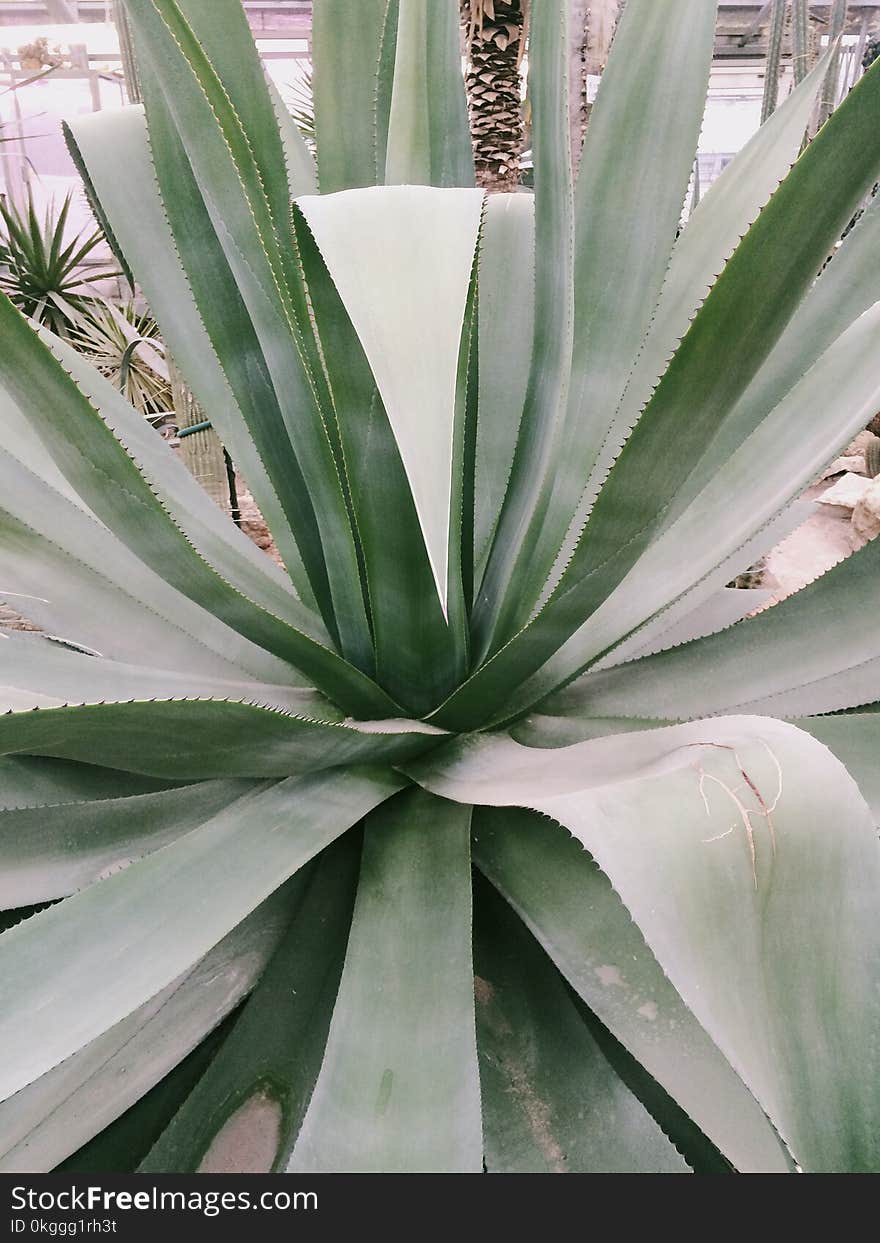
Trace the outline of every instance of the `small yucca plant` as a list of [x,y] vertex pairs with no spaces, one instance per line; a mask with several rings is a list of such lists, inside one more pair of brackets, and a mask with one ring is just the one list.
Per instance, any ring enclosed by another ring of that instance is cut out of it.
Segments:
[[68,336],[70,343],[122,392],[130,404],[144,416],[165,415],[174,410],[169,371],[164,355],[164,347],[154,320],[131,299],[119,306],[102,299],[94,299],[73,321]]
[[82,163],[174,357],[255,494],[288,569],[281,572],[240,535],[106,379],[4,302],[0,314],[2,586],[55,639],[15,637],[0,644],[4,673],[0,902],[12,927],[0,937],[0,1129],[4,1168],[370,1170],[870,1170],[879,1168],[880,657],[869,618],[879,602],[879,540],[785,603],[744,621],[755,595],[723,587],[800,519],[796,497],[880,406],[879,210],[872,205],[817,281],[815,277],[880,169],[880,69],[869,72],[793,166],[825,67],[820,65],[735,159],[675,240],[701,120],[716,17],[712,0],[628,0],[572,188],[562,0],[533,0],[530,57],[536,192],[485,199],[474,187],[461,77],[457,0],[317,0],[314,17],[317,174],[298,131],[268,93],[238,0],[126,0],[147,105],[78,119],[72,129]]
[[95,300],[95,281],[119,275],[109,262],[96,261],[95,255],[105,240],[100,228],[69,238],[68,220],[71,196],[66,196],[59,210],[50,202],[41,218],[37,209],[32,188],[28,185],[24,209],[0,196],[0,289],[24,314],[58,334],[67,335],[80,316],[88,313]]

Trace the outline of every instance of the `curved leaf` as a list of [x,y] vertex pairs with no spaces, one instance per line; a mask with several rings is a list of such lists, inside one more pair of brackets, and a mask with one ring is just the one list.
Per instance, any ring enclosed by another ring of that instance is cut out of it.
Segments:
[[[239,366],[235,397],[251,406],[251,425],[264,438],[282,442],[283,455],[262,454],[266,467],[296,478],[296,491],[278,485],[279,498],[290,507],[290,517],[326,626],[338,636],[342,651],[366,671],[371,667],[371,644],[355,544],[322,397],[323,379],[312,341],[301,278],[289,237],[288,201],[283,161],[279,156],[284,216],[269,174],[262,166],[217,70],[174,0],[126,0],[139,58],[149,133],[160,187],[203,319],[221,358]],[[267,400],[257,405],[248,390],[258,378]],[[181,213],[185,200],[202,220]]]
[[873,814],[880,829],[880,765],[877,760],[880,753],[880,712],[875,704],[871,710],[798,720],[798,726],[818,739],[843,763],[857,783]]
[[[503,714],[510,718],[571,679],[664,607],[681,597],[739,549],[738,556],[762,529],[778,522],[786,507],[859,428],[867,423],[880,400],[880,372],[874,355],[880,327],[880,302],[851,325],[718,472],[676,522],[650,544],[621,583],[587,619],[569,631],[585,601],[578,585],[549,603],[535,626],[526,629],[457,694],[462,705],[478,702],[490,684],[499,688],[538,651],[555,640],[557,651],[512,695],[508,694]],[[803,436],[791,441],[791,418],[803,416]],[[448,708],[434,715],[439,723],[455,725]],[[593,577],[602,579],[608,567],[598,567]]]
[[[817,1171],[867,1171],[877,1167],[880,1103],[876,1031],[880,1008],[880,936],[875,915],[880,883],[880,849],[872,818],[853,780],[826,748],[793,726],[767,718],[730,717],[577,744],[560,750],[532,750],[500,737],[471,738],[451,745],[445,766],[439,755],[410,770],[433,791],[465,802],[528,806],[560,821],[586,846],[613,883],[676,990],[762,1106],[802,1168]],[[816,919],[814,896],[820,891],[834,921]]]
[[742,238],[789,171],[797,157],[828,65],[829,51],[766,123],[761,125],[700,200],[699,209],[692,212],[673,249],[663,285],[646,338],[634,364],[606,438],[589,477],[569,531],[570,540],[563,546],[562,557],[566,561],[612,464],[651,396],[705,297]]
[[141,661],[145,651],[161,651],[163,663],[170,669],[186,670],[195,677],[255,678],[289,684],[303,679],[287,664],[244,637],[162,579],[86,509],[31,473],[11,452],[0,452],[0,584],[4,596],[50,637],[115,660]]

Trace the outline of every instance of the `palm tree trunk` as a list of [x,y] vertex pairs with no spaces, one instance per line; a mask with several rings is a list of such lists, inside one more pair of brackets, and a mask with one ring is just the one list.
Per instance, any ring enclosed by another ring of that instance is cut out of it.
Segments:
[[513,191],[520,185],[520,159],[523,147],[524,133],[520,68],[524,46],[528,0],[462,0],[462,18],[465,31],[468,63],[466,81],[477,182],[486,189],[498,191]]

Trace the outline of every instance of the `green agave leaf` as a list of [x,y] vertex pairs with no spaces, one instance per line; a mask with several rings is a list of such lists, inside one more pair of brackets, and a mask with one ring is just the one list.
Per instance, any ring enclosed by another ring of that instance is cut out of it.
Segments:
[[213,781],[164,791],[79,801],[62,801],[38,807],[0,812],[0,906],[8,909],[64,897],[185,835],[252,789],[252,782]]
[[62,494],[66,500],[87,512],[88,508],[58,469],[51,455],[29,421],[7,391],[0,386],[0,433],[4,450],[12,452],[21,464],[54,491]]
[[829,748],[845,766],[857,783],[880,828],[880,766],[876,760],[880,750],[880,714],[875,703],[870,710],[822,717],[797,720],[797,725],[812,735]]
[[[147,1093],[193,1049],[251,990],[284,933],[290,918],[292,893],[290,883],[246,918],[200,960],[144,1004],[0,1105],[0,1172],[47,1172],[98,1134]],[[107,1166],[91,1166],[105,1173]]]
[[[0,298],[0,323],[4,338],[4,352],[0,367],[0,379],[43,438],[59,468],[93,510],[144,562],[182,592],[258,644],[296,663],[305,660],[305,672],[320,682],[319,668],[328,672],[344,704],[346,682],[354,694],[351,707],[369,715],[388,710],[389,700],[369,679],[322,644],[320,634],[310,633],[312,615],[290,595],[284,612],[302,626],[302,630],[237,591],[206,562],[163,503],[120,438],[130,430],[111,425],[109,411],[118,416],[125,403],[105,405],[105,417],[92,405],[72,374],[68,373],[7,300]],[[149,430],[142,420],[137,428],[148,446],[144,455],[163,451],[163,445],[149,442]],[[54,418],[54,411],[62,407],[66,413],[63,422]],[[156,462],[147,456],[145,469],[156,468]],[[75,369],[81,380],[80,369],[87,364],[77,363]],[[206,496],[197,503],[211,506]],[[186,490],[198,488],[190,479]]]
[[145,651],[161,651],[164,665],[190,673],[196,678],[206,676],[237,680],[252,677],[278,683],[296,682],[299,676],[289,665],[256,646],[164,581],[152,571],[81,505],[77,505],[30,473],[12,454],[0,451],[0,528],[2,532],[0,580],[5,598],[52,637],[113,659],[139,661]]
[[292,1171],[479,1172],[482,1168],[479,1079],[474,1028],[473,970],[471,957],[470,810],[449,805],[413,790],[367,821],[361,872],[348,949],[321,1070],[288,1168]]
[[756,1101],[680,997],[651,952],[629,912],[601,870],[577,842],[555,824],[524,810],[477,808],[474,815],[473,853],[475,863],[515,910],[580,998],[624,1047],[738,1169],[744,1172],[784,1172],[791,1166],[780,1143]]
[[[465,311],[457,367],[452,459],[453,463],[448,544],[448,584],[447,617],[455,652],[460,662],[453,686],[459,684],[469,666],[471,642],[470,619],[473,603],[474,581],[474,473],[479,390],[478,291],[477,262],[475,258]],[[433,701],[432,708],[445,698],[448,691]]]
[[103,421],[139,467],[155,496],[171,513],[197,551],[230,585],[266,610],[299,622],[300,626],[330,642],[317,616],[295,599],[289,578],[217,507],[179,458],[109,381],[63,340],[43,331],[41,338]]
[[357,879],[360,850],[359,836],[352,832],[327,849],[312,866],[309,881],[288,932],[211,1067],[142,1162],[140,1172],[263,1172],[284,1168],[319,1071],[343,962]]
[[[697,145],[714,43],[716,4],[711,0],[683,0],[671,22],[665,7],[650,0],[634,0],[623,10],[584,140],[575,199],[573,340],[570,383],[562,394],[564,409],[559,435],[551,453],[543,453],[539,492],[514,575],[502,586],[510,598],[496,636],[496,647],[528,619],[565,537],[587,477],[613,427],[616,410],[648,329],[666,274]],[[568,150],[569,127],[557,103],[554,116],[563,118],[560,139]],[[556,65],[555,78],[565,78],[566,68]],[[554,23],[547,17],[545,37],[550,37]]]
[[848,234],[803,300],[769,356],[739,400],[729,422],[721,427],[670,509],[667,521],[672,521],[727,460],[744,437],[787,393],[832,343],[877,301],[877,256],[880,245],[880,199],[870,203],[856,225]]
[[[746,235],[709,294],[603,488],[581,542],[562,580],[563,588],[602,566],[583,586],[580,601],[584,616],[606,597],[650,540],[678,491],[719,429],[734,416],[735,404],[775,344],[880,168],[880,141],[874,121],[880,90],[880,73],[866,74],[806,150]],[[681,451],[673,455],[663,451],[674,439]],[[754,427],[738,424],[742,440]]]
[[3,997],[0,1033],[5,1053],[0,1080],[0,1099],[9,1098],[126,1018],[185,972],[300,867],[401,785],[399,780],[378,772],[355,771],[278,782],[242,799],[198,829],[8,931],[0,937]]
[[[224,207],[223,226],[253,264],[255,276],[264,280],[264,294],[287,312],[292,311],[292,289],[285,288],[282,273],[293,272],[292,257],[282,241],[286,231],[290,198],[280,133],[260,62],[241,5],[229,0],[123,0],[140,56],[149,69],[144,87],[148,124],[151,118],[151,94],[158,81],[209,207]],[[201,147],[194,142],[197,120],[202,120]],[[229,176],[221,185],[218,175],[223,168]]]
[[535,316],[534,298],[526,295],[535,282],[535,197],[529,193],[489,195],[486,201],[478,260],[479,318],[478,328],[479,388],[475,454],[475,526],[474,545],[477,585],[481,579],[510,475],[529,376]]
[[733,711],[755,712],[790,717],[827,712],[875,701],[880,695],[880,661],[875,640],[863,620],[876,610],[880,596],[880,542],[874,541],[848,557],[805,588],[775,606],[727,630],[579,680],[576,695],[569,691],[569,704],[610,716],[632,713],[642,717],[681,719]]
[[683,1173],[689,1168],[655,1122],[615,1073],[581,1019],[558,974],[508,906],[485,883],[477,890],[475,908],[475,989],[487,1172],[512,1173],[614,1172]]
[[225,1037],[234,1017],[234,1011],[215,1028],[172,1070],[118,1118],[56,1167],[55,1173],[134,1173],[151,1146],[205,1072]]
[[[437,731],[418,722],[396,721],[335,723],[332,719],[315,719],[245,701],[183,698],[83,704],[76,706],[42,706],[36,693],[0,717],[0,755],[30,754],[90,763],[97,755],[106,766],[179,781],[232,777],[286,777],[350,764],[393,763],[419,754],[438,737]],[[332,707],[325,710],[325,717],[333,718]]]
[[[736,1172],[733,1165],[642,1066],[599,1021],[572,989],[569,994],[584,1024],[617,1075],[645,1108],[693,1172],[697,1174],[732,1174]],[[789,1171],[795,1166],[789,1161]]]
[[[711,611],[729,582],[756,564],[814,514],[814,502],[805,496],[800,496],[781,510],[776,516],[761,526],[756,533],[679,595],[672,603],[663,607],[647,621],[630,633],[627,638],[613,645],[610,651],[590,666],[597,670],[613,665],[667,645],[665,635],[688,629],[688,619],[692,613],[698,618]],[[750,587],[750,591],[763,591]]]
[[576,743],[623,733],[632,733],[656,728],[671,723],[654,719],[614,717],[576,717],[558,709],[554,697],[554,701],[527,715],[513,724],[509,732],[511,737],[529,747],[552,748],[564,747]]
[[[195,43],[210,63],[218,82],[240,122],[258,168],[260,181],[279,237],[284,237],[292,193],[306,193],[310,187],[304,185],[291,188],[288,164],[275,104],[250,28],[245,10],[239,0],[152,0],[154,6],[184,45],[195,69],[198,54]],[[177,11],[184,20],[178,24]],[[190,43],[186,38],[191,33],[194,38]],[[299,143],[308,152],[300,136]]]
[[[321,351],[325,364],[339,432],[341,455],[363,555],[364,575],[369,601],[378,680],[413,715],[423,715],[435,707],[464,675],[466,655],[464,625],[449,626],[442,611],[408,481],[395,440],[369,364],[310,231],[298,209],[294,210],[294,226]],[[419,644],[411,643],[412,634],[419,634]]]
[[560,563],[565,564],[610,469],[711,287],[743,237],[797,158],[832,53],[828,52],[767,122],[763,123],[701,199],[698,210],[693,211],[673,250],[650,328],[633,366],[601,450],[593,466],[562,549]]
[[222,366],[195,303],[189,281],[181,264],[152,163],[143,108],[129,107],[80,116],[68,123],[68,141],[96,201],[113,221],[115,230],[133,267],[170,351],[244,477],[267,522],[301,600],[312,606],[314,599],[293,532],[243,410],[237,401],[226,372],[236,361],[225,353]]
[[726,629],[766,605],[774,594],[772,590],[751,588],[746,589],[722,587],[679,619],[670,619],[664,613],[658,618],[655,631],[648,636],[643,628],[606,658],[607,665],[617,665],[624,661],[642,657],[711,635]]
[[[288,468],[303,496],[292,495],[279,485],[279,497],[292,508],[290,515],[324,620],[331,632],[338,632],[342,652],[367,671],[372,660],[368,623],[361,588],[355,544],[322,400],[320,362],[315,356],[300,275],[289,239],[286,188],[283,232],[277,203],[236,111],[213,64],[173,0],[126,0],[140,59],[148,125],[163,199],[167,206],[178,192],[177,173],[187,182],[186,163],[192,173],[182,192],[201,202],[219,247],[211,244],[211,233],[201,240],[221,262],[211,283],[202,277],[199,293],[193,269],[188,270],[198,304],[220,357],[255,363],[272,393],[271,402],[254,413],[251,425],[277,440],[286,428]],[[242,344],[253,338],[257,353],[242,357]],[[222,295],[211,312],[204,294]],[[240,402],[246,400],[244,376],[235,393]],[[185,262],[190,262],[190,247],[179,238]],[[245,336],[229,337],[234,328],[240,328]],[[227,317],[236,312],[238,325]],[[273,418],[273,404],[282,419]]]
[[0,759],[0,788],[2,792],[2,812],[37,808],[57,803],[112,799],[159,792],[173,787],[170,782],[141,775],[125,773],[93,764],[83,765],[63,761],[24,756],[5,756]]
[[[875,910],[880,883],[880,850],[871,816],[853,780],[826,748],[793,726],[767,718],[731,717],[593,741],[558,750],[533,750],[501,737],[470,738],[452,745],[447,762],[430,758],[410,770],[430,790],[469,803],[529,806],[561,822],[589,850],[614,885],[678,993],[769,1115],[800,1166],[815,1172],[876,1169],[880,1095],[875,1091],[880,958]],[[815,920],[814,893],[820,892],[835,914],[834,922]]]
[[460,9],[457,0],[398,0],[396,7],[396,47],[385,150],[384,180],[386,184],[422,184],[449,187],[473,186],[474,168],[461,63]]
[[[743,551],[758,532],[775,524],[786,507],[869,419],[880,401],[880,373],[874,360],[880,321],[880,303],[853,323],[781,402],[723,467],[678,520],[650,544],[626,579],[535,674],[504,705],[508,717],[534,703],[576,675],[658,611],[685,594],[693,585],[736,552],[741,565],[747,565]],[[573,618],[582,600],[577,587],[559,600],[559,608],[551,621],[552,601],[547,610],[547,633],[564,633],[562,618]],[[495,675],[517,662],[516,645],[511,643]],[[803,435],[791,442],[792,418],[803,419]],[[479,686],[478,676],[470,682],[474,692]],[[524,630],[521,641],[526,645],[529,632]],[[681,548],[688,548],[688,558],[681,557]]]
[[[446,611],[448,598],[448,549],[451,509],[456,383],[461,338],[483,202],[482,192],[474,190],[441,190],[419,186],[356,189],[330,196],[300,198],[297,203],[313,235],[370,364],[408,478],[441,605]],[[423,243],[426,235],[433,240],[429,251]]]
[[[359,186],[373,185],[385,178],[377,175],[377,76],[387,12],[397,7],[386,0],[362,0],[353,7],[348,0],[323,0],[314,6],[312,30],[315,129],[320,190],[324,194]],[[378,167],[384,171],[384,155]]]
[[[387,0],[380,42],[376,77],[373,90],[375,131],[374,144],[375,165],[374,181],[381,184],[384,180],[387,155],[387,145],[396,58],[400,0]],[[358,48],[357,59],[362,63],[364,58]],[[318,52],[316,47],[314,54],[317,59]],[[332,56],[328,63],[334,64]]]
[[[678,490],[725,418],[734,416],[737,401],[786,326],[819,267],[871,183],[880,155],[873,119],[880,72],[867,73],[814,140],[759,217],[712,290],[604,488],[575,554],[556,592],[535,619],[477,673],[431,718],[449,728],[468,728],[491,717],[492,707],[508,699],[509,687],[548,661],[547,667],[493,719],[511,717],[569,679],[652,614],[642,609],[652,578],[642,560],[633,597],[634,624],[627,624],[619,596],[611,607],[609,597],[661,529]],[[874,326],[871,311],[838,340],[843,351]],[[766,263],[765,248],[777,246],[786,237],[785,262]],[[668,454],[669,444],[683,444],[682,411],[688,411],[687,453]],[[744,453],[734,459],[739,466],[758,443],[741,424]],[[681,548],[686,529],[676,527],[674,565],[682,570]],[[766,505],[771,507],[771,490],[763,468],[758,482]],[[792,245],[792,219],[810,221]],[[699,576],[688,552],[688,588]],[[778,484],[769,518],[781,511]],[[668,569],[672,542],[663,545],[663,559]],[[586,618],[589,641],[575,634]],[[857,379],[871,384],[863,360]],[[730,492],[730,476],[725,476],[725,506],[734,492]],[[827,354],[816,365],[830,371]],[[760,520],[749,522],[749,537],[760,524]],[[848,410],[862,416],[858,400]],[[664,592],[662,606],[675,597]],[[712,483],[701,494],[707,501]],[[723,506],[713,516],[727,516]],[[609,609],[597,612],[604,600]]]
[[42,636],[26,634],[6,634],[0,650],[0,712],[16,711],[23,707],[122,701],[138,699],[184,697],[245,699],[318,719],[338,722],[343,716],[331,703],[315,692],[304,688],[261,683],[244,678],[237,680],[212,678],[144,665],[116,662],[47,642]]
[[[303,600],[315,598],[328,629],[335,632],[330,584],[317,519],[297,455],[292,450],[291,436],[292,418],[285,418],[266,355],[268,348],[259,335],[256,311],[245,299],[223,248],[223,234],[215,226],[158,85],[154,89],[148,125],[150,147],[162,200],[198,311],[234,396],[244,423],[282,510],[284,524],[278,532],[283,545],[286,529],[292,530],[293,548],[285,552],[292,578],[297,581],[297,559],[301,559],[307,587],[299,589]],[[271,508],[263,516],[271,517]]]
[[[568,5],[566,0],[534,0],[529,49],[529,87],[535,179],[534,218],[534,298],[518,290],[515,302],[533,304],[531,351],[512,362],[514,349],[523,347],[515,336],[505,345],[499,361],[515,369],[528,365],[524,404],[505,412],[511,429],[516,428],[515,453],[485,573],[476,595],[473,626],[479,655],[484,656],[496,626],[504,624],[510,610],[520,608],[533,564],[535,533],[543,518],[548,498],[545,480],[560,427],[567,395],[573,348],[575,235],[568,96]],[[516,599],[504,609],[507,592]]]

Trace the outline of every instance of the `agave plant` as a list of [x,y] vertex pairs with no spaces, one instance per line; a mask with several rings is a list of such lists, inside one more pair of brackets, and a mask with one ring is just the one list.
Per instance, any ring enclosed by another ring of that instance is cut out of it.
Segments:
[[291,119],[267,91],[238,0],[127,0],[146,105],[76,119],[78,155],[176,361],[249,483],[286,564],[275,567],[220,513],[121,395],[65,344],[2,304],[2,585],[48,634],[5,640],[0,895],[9,928],[0,938],[3,1169],[548,1171],[877,1170],[879,1159],[880,660],[868,616],[878,603],[878,540],[784,603],[746,619],[755,597],[723,586],[801,519],[798,495],[880,406],[877,208],[873,205],[815,279],[880,166],[880,71],[872,68],[796,160],[826,65],[820,63],[714,183],[676,241],[713,54],[714,3],[628,0],[591,119],[576,187],[571,177],[563,0],[533,0],[530,57],[536,192],[484,198],[475,188],[460,65],[457,0],[317,0],[314,11],[317,172]]

